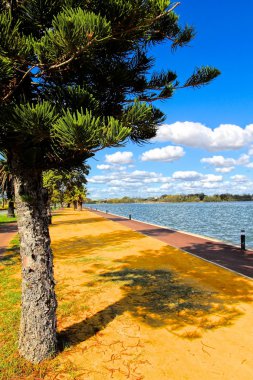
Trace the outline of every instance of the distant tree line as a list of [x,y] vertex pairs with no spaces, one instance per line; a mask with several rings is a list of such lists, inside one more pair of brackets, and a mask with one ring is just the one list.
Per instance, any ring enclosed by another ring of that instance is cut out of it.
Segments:
[[88,198],[87,203],[102,203],[100,202],[107,203],[149,203],[158,202],[156,203],[165,202],[169,202],[173,203],[180,202],[220,202],[243,201],[253,201],[253,194],[232,194],[228,193],[211,195],[207,195],[203,193],[198,193],[194,194],[179,194],[171,195],[165,194],[158,197],[136,198],[128,197],[126,196],[122,198],[114,198],[103,200],[93,201]]

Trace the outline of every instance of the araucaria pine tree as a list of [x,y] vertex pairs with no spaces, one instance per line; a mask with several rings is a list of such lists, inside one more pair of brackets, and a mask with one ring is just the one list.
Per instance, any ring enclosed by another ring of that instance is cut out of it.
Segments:
[[22,310],[19,345],[20,354],[35,364],[57,353],[56,324],[56,309],[57,305],[54,288],[53,265],[45,202],[42,189],[42,172],[49,169],[60,169],[77,167],[104,147],[120,146],[127,138],[137,143],[142,143],[155,136],[157,125],[163,120],[163,114],[152,105],[155,100],[170,98],[175,90],[184,87],[197,87],[209,82],[220,73],[217,69],[209,67],[196,68],[189,80],[180,85],[176,73],[170,71],[151,74],[155,59],[151,56],[152,46],[166,42],[173,49],[186,45],[195,36],[192,27],[180,27],[175,11],[179,3],[170,4],[169,0],[17,0],[0,0],[0,150],[5,154],[15,185],[15,199],[18,218],[18,226],[21,242],[22,276]]

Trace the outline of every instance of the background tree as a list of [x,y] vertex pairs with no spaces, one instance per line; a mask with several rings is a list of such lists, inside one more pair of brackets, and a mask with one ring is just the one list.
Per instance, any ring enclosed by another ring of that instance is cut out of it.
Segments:
[[70,203],[71,204],[72,203],[75,210],[78,209],[76,210],[82,211],[82,205],[85,200],[86,200],[87,192],[86,188],[82,185],[75,185],[68,191],[66,191],[65,196],[65,202],[69,204]]
[[14,204],[14,184],[13,177],[8,167],[8,165],[7,161],[5,157],[1,158],[0,159],[0,187],[2,194],[3,199],[5,194],[6,194],[8,204],[7,211],[7,216],[10,217],[15,217]]
[[179,4],[170,5],[169,0],[95,0],[91,1],[55,0],[30,0],[8,1],[0,0],[0,151],[5,153],[15,185],[15,197],[21,246],[22,272],[22,310],[19,346],[21,355],[33,362],[38,362],[56,353],[57,349],[56,328],[56,300],[54,288],[53,265],[46,209],[46,201],[42,189],[42,172],[51,169],[63,169],[77,167],[104,147],[119,146],[128,138],[137,143],[142,143],[155,136],[157,125],[164,120],[163,114],[151,104],[154,100],[170,98],[176,89],[186,87],[196,87],[209,82],[219,74],[218,70],[208,67],[197,68],[187,81],[180,85],[173,71],[150,74],[155,61],[150,50],[152,46],[164,42],[171,43],[172,50],[185,45],[195,36],[192,27],[180,27],[174,10]]
[[77,168],[73,168],[70,170],[64,169],[66,170],[49,170],[43,173],[43,187],[48,190],[49,199],[49,203],[54,205],[54,204],[60,203],[62,207],[64,203],[70,204],[75,202],[76,207],[75,208],[76,210],[79,200],[79,209],[82,210],[82,203],[86,198],[86,194],[87,192],[85,186],[87,182],[86,176],[88,175],[89,171],[89,166],[84,163]]
[[65,173],[64,171],[54,170],[51,169],[43,173],[43,187],[48,190],[49,203],[50,205],[54,205],[59,204],[63,207],[64,195],[64,177]]
[[77,168],[73,170],[68,174],[68,178],[66,178],[65,185],[64,202],[68,204],[73,204],[74,208],[74,209],[78,209],[80,212],[82,209],[82,205],[85,200],[86,200],[87,192],[85,185],[87,182],[86,176],[88,175],[89,171],[89,167],[86,165],[82,165],[82,167]]

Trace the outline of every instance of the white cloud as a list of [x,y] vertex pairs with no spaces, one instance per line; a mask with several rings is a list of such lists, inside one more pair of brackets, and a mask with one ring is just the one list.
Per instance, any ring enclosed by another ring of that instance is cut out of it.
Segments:
[[97,169],[102,170],[108,170],[112,168],[112,166],[110,165],[100,164],[102,165],[97,165]]
[[202,174],[195,171],[177,171],[173,173],[172,178],[177,180],[181,180],[192,181],[200,179],[203,175]]
[[196,181],[200,180],[204,182],[208,181],[209,182],[217,182],[222,181],[223,177],[219,175],[209,174],[205,175],[195,171],[178,171],[173,173],[172,178],[177,180],[192,181]]
[[221,172],[225,173],[229,172],[234,169],[234,166],[242,165],[243,166],[247,166],[249,162],[250,156],[246,154],[242,154],[238,159],[230,158],[225,158],[223,155],[208,157],[200,159],[201,163],[206,163],[214,166],[217,168],[223,168],[223,170],[219,169],[220,170],[216,169],[217,172]]
[[161,185],[160,189],[163,190],[167,190],[171,188],[172,186],[172,184],[167,183],[162,185]]
[[232,180],[236,182],[247,182],[248,180],[248,178],[244,175],[235,175],[231,177]]
[[249,163],[250,157],[249,155],[245,154],[244,154],[240,156],[239,159],[236,160],[236,165],[247,165]]
[[221,175],[207,174],[208,175],[204,175],[203,178],[204,181],[213,182],[219,182],[223,180],[223,177]]
[[145,189],[145,192],[150,194],[148,195],[157,194],[161,194],[161,189],[157,187],[151,187],[153,188],[149,188]]
[[235,167],[231,166],[233,167],[226,167],[220,168],[216,168],[215,171],[221,173],[228,173],[235,169]]
[[105,161],[111,164],[128,164],[132,163],[133,159],[133,153],[131,152],[119,152],[119,151],[111,155],[106,155],[106,159]]
[[205,190],[205,189],[209,190],[215,190],[220,188],[220,183],[218,182],[198,181],[193,181],[191,182],[183,182],[178,185],[176,191],[177,189],[177,192],[187,193],[192,192],[201,192]]
[[97,176],[88,177],[87,179],[89,184],[90,183],[102,183],[100,184],[108,182],[108,177],[106,176],[101,175],[101,176],[99,175],[95,175]]
[[201,159],[201,163],[207,163],[211,165],[213,165],[217,167],[230,167],[234,165],[236,165],[236,160],[232,158],[226,158],[223,156],[212,156],[214,157],[203,158]]
[[161,173],[136,170],[132,172],[120,171],[121,172],[116,171],[109,173],[106,175],[96,175],[88,178],[88,183],[104,184],[106,183],[112,185],[116,184],[124,187],[126,183],[138,183],[138,185],[145,183],[165,183],[169,182],[172,178],[163,176]]
[[182,147],[176,146],[168,146],[161,148],[157,148],[147,151],[142,154],[141,159],[143,161],[157,161],[172,162],[176,160],[177,160],[185,155],[185,153]]
[[202,124],[201,123],[185,121],[186,122],[177,122],[171,125],[165,124],[162,125],[158,128],[157,135],[152,141],[163,142],[169,141],[176,144],[180,144],[193,147],[206,149],[210,151],[231,150],[239,149],[253,142],[253,124],[248,125],[244,128],[231,124],[222,124],[218,127],[214,129],[209,128]]
[[205,189],[218,189],[220,188],[220,184],[219,184],[216,182],[202,182],[200,188]]

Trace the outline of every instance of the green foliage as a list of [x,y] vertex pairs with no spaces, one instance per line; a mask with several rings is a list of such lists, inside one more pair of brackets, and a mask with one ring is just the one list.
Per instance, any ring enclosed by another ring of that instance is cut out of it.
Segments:
[[70,170],[49,170],[43,173],[43,185],[48,191],[50,201],[52,204],[61,203],[71,203],[77,201],[83,202],[86,198],[87,191],[86,190],[85,185],[87,181],[86,178],[89,172],[89,166],[83,164],[81,167]]
[[60,111],[62,107],[62,99],[64,99],[64,107],[70,111],[74,111],[76,110],[80,111],[84,109],[92,110],[95,115],[99,112],[99,102],[89,90],[79,85],[77,86],[71,86],[63,87],[65,86],[57,87],[52,87],[48,89],[47,96],[50,100],[50,101],[60,105]]
[[19,252],[17,244],[17,241],[13,241],[11,245],[14,247],[9,250],[8,255],[4,255],[1,259],[0,280],[0,289],[2,297],[0,303],[0,319],[1,323],[0,328],[0,335],[1,339],[0,350],[0,380],[5,378],[1,377],[1,373],[5,374],[6,378],[7,378],[6,374],[11,370],[11,366],[9,365],[9,361],[14,359],[14,354],[17,350],[17,341],[18,337],[17,334],[18,330],[20,313],[19,306],[21,294],[20,293],[20,281],[11,277],[19,271],[18,258]]
[[21,135],[20,138],[26,139],[27,138],[32,138],[32,143],[36,144],[50,138],[50,130],[53,123],[57,120],[57,115],[53,106],[49,102],[43,101],[43,102],[35,104],[37,105],[26,103],[28,104],[22,104],[14,108],[13,120],[10,125],[13,126],[14,131]]
[[33,33],[37,37],[41,37],[45,28],[50,28],[54,15],[61,11],[63,6],[65,2],[60,0],[25,0],[21,2],[19,11],[20,17],[21,22],[25,30],[26,34]]
[[84,151],[95,149],[101,149],[107,146],[118,146],[130,134],[131,130],[123,126],[119,121],[112,117],[103,118],[97,117],[93,117],[90,111],[86,110],[85,114],[82,109],[81,112],[78,111],[72,115],[69,110],[60,118],[54,126],[54,130],[53,131],[55,138],[70,149],[78,149]]
[[3,82],[11,78],[14,72],[14,68],[13,68],[11,60],[0,55],[0,80]]
[[155,136],[158,124],[164,120],[164,115],[156,108],[151,105],[146,105],[148,104],[136,101],[133,105],[126,107],[125,111],[122,117],[123,123],[131,128],[131,134],[130,136],[133,141],[141,143]]
[[25,54],[29,50],[29,46],[25,38],[21,35],[19,30],[20,28],[20,22],[16,22],[14,21],[10,11],[4,11],[0,13],[0,55],[7,57],[11,59],[16,59],[17,56],[20,56],[20,58],[25,58]]
[[41,63],[55,62],[55,60],[62,61],[66,60],[66,57],[73,55],[78,55],[83,51],[87,50],[92,43],[103,40],[110,37],[111,32],[110,23],[104,18],[91,12],[86,12],[80,8],[74,9],[69,8],[54,16],[52,23],[52,28],[47,29],[45,34],[40,41],[35,46],[35,50]]
[[187,87],[199,87],[210,82],[213,79],[218,76],[220,72],[216,69],[208,66],[205,67],[197,68],[193,74],[186,82],[184,86]]
[[[111,146],[121,146],[128,137],[136,143],[143,143],[155,136],[157,127],[164,119],[162,112],[153,106],[148,104],[160,99],[169,99],[177,89],[183,87],[198,87],[209,82],[219,74],[219,70],[209,67],[198,68],[184,84],[180,86],[176,73],[169,71],[151,74],[155,62],[152,56],[152,46],[162,42],[170,44],[172,49],[183,46],[195,36],[192,27],[179,25],[179,16],[175,13],[178,3],[173,4],[168,0],[89,0],[85,1],[61,0],[23,0],[18,2],[6,1],[0,2],[0,151],[6,152],[9,162],[15,158],[21,166],[40,170],[76,168],[99,150]],[[15,165],[10,164],[11,172]]]

